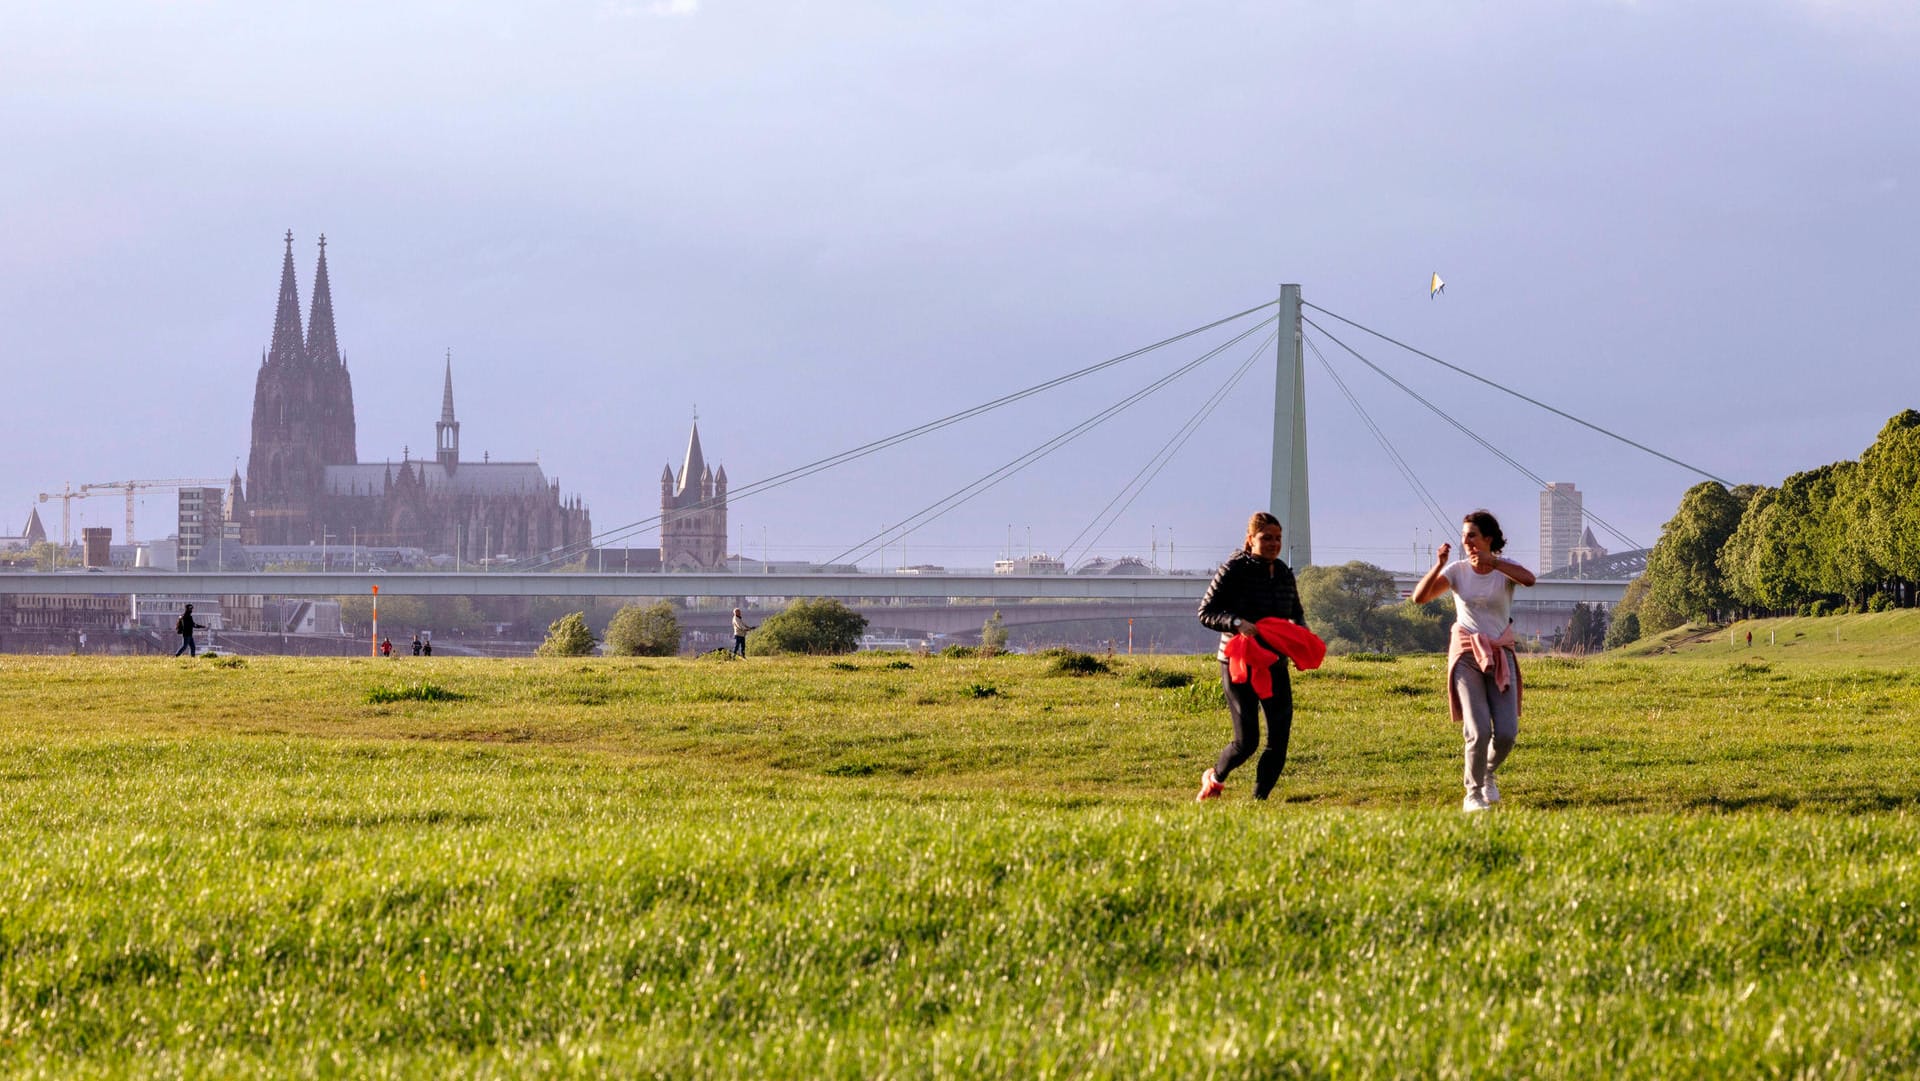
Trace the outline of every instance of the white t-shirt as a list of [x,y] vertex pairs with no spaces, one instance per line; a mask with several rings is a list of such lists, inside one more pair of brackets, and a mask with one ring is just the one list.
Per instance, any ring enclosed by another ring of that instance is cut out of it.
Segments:
[[1441,572],[1452,588],[1455,600],[1456,622],[1470,631],[1496,637],[1505,631],[1510,622],[1511,603],[1516,582],[1497,570],[1484,574],[1476,573],[1469,562],[1463,559],[1451,563]]

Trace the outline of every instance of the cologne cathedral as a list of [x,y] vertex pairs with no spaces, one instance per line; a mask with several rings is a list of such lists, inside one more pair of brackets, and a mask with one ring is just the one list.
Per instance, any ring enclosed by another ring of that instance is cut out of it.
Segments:
[[252,444],[243,490],[237,472],[230,485],[228,517],[243,524],[243,535],[253,543],[271,545],[356,541],[363,545],[414,547],[475,562],[485,557],[525,558],[568,546],[578,552],[591,542],[589,512],[578,497],[562,498],[558,479],[548,480],[537,462],[461,461],[459,423],[455,418],[449,357],[433,458],[363,463],[357,459],[352,380],[337,343],[323,235],[311,303],[304,334],[289,231],[272,338],[257,373],[252,420]]

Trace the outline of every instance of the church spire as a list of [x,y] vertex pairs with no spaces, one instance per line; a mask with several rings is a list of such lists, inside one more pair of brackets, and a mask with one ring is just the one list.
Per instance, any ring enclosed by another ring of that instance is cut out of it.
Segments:
[[459,460],[459,424],[455,418],[451,372],[451,349],[447,350],[441,419],[436,423],[436,460],[450,473],[457,468]]
[[455,418],[451,372],[451,348],[447,349],[443,394],[442,413],[440,418],[442,423],[455,423]]
[[292,249],[293,235],[290,229],[285,236],[286,247],[272,341],[269,351],[269,364],[290,364],[303,360],[305,353],[305,345],[300,324],[299,303]]
[[326,257],[326,238],[322,233],[318,239],[319,253],[306,339],[308,355],[315,363],[339,367],[341,360],[337,344]]
[[683,493],[691,487],[695,492],[699,490],[701,477],[706,468],[699,438],[696,413],[685,458],[678,482],[678,491]]

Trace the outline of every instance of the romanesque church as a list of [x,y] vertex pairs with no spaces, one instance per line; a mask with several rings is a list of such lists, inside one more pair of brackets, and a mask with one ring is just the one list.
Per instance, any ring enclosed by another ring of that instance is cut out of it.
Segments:
[[398,461],[361,463],[357,458],[351,377],[337,343],[323,235],[310,310],[304,334],[289,231],[272,338],[257,373],[252,420],[252,442],[244,488],[237,471],[229,485],[227,519],[244,523],[243,534],[252,543],[278,545],[347,541],[351,537],[363,545],[418,547],[432,554],[457,554],[467,562],[489,557],[527,558],[565,547],[579,552],[591,543],[592,529],[587,509],[578,497],[562,497],[558,480],[546,478],[538,462],[462,461],[449,357],[432,460],[415,459],[404,450]]

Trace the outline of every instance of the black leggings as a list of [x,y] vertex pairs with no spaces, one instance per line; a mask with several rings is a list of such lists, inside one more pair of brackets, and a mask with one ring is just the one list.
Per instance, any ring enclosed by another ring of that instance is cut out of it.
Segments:
[[1264,711],[1267,727],[1267,746],[1256,764],[1254,798],[1265,799],[1277,783],[1286,761],[1292,718],[1291,693],[1287,659],[1281,658],[1272,665],[1273,695],[1262,701],[1250,683],[1231,683],[1228,662],[1221,661],[1221,681],[1226,694],[1235,738],[1221,751],[1214,772],[1216,780],[1225,781],[1232,770],[1245,763],[1259,746],[1259,714]]

